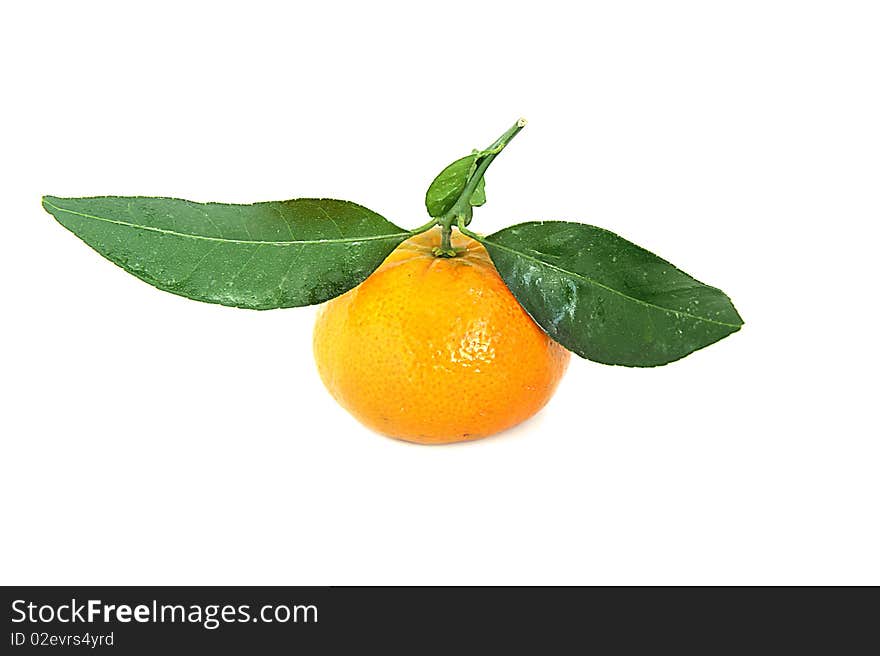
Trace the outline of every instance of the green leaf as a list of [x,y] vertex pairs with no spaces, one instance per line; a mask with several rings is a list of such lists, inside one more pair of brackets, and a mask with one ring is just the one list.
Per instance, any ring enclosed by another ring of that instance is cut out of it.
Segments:
[[344,201],[328,199],[300,199],[244,205],[193,202],[167,198],[123,197],[63,198],[45,196],[42,206],[62,224],[106,258],[139,278],[163,290],[200,301],[251,309],[267,309],[300,306],[324,302],[361,283],[409,233],[362,206]]
[[425,202],[429,215],[436,218],[444,215],[452,208],[461,195],[471,174],[474,170],[480,153],[472,153],[472,154],[457,160],[448,166],[433,180],[426,193]]
[[701,283],[664,260],[615,234],[597,227],[569,222],[526,222],[479,239],[487,249],[502,278],[525,309],[552,338],[582,357],[602,363],[644,367],[661,365],[674,361],[715,342],[738,330],[743,322],[728,297],[720,290]]
[[473,206],[481,206],[486,203],[485,182],[485,178],[483,177],[478,182],[470,199],[470,204]]
[[[455,219],[464,218],[467,225],[472,215],[470,207],[483,205],[486,201],[484,174],[488,167],[497,156],[526,125],[526,120],[521,118],[485,150],[473,150],[471,154],[455,161],[444,169],[432,182],[426,193],[425,202],[429,215],[435,218],[441,218],[448,214],[456,205],[460,201],[469,205],[457,208]],[[470,198],[462,197],[469,182],[476,182],[468,193]],[[480,169],[479,179],[474,180],[477,169]]]
[[[444,169],[432,182],[426,194],[425,202],[430,216],[435,217],[440,217],[446,214],[452,208],[463,192],[468,181],[487,152],[475,150],[472,154],[455,161]],[[481,206],[486,202],[485,187],[485,179],[481,177],[474,190],[469,201],[472,206]]]

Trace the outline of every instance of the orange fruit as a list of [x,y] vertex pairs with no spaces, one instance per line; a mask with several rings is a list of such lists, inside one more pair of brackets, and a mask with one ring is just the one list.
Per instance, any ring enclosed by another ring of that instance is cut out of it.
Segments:
[[434,229],[403,242],[366,281],[354,289],[321,306],[314,331],[314,353],[320,376],[333,397],[362,423],[380,433],[407,441],[435,444],[477,439],[510,428],[535,414],[549,401],[568,365],[570,353],[547,336],[526,313],[503,282],[482,245],[456,232],[452,244],[462,252],[455,258],[434,257],[431,250],[440,244],[440,230]]

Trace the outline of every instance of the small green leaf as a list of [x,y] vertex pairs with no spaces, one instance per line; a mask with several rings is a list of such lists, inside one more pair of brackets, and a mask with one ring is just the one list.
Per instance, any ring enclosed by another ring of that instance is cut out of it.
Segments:
[[[432,182],[426,193],[425,202],[429,215],[435,218],[442,218],[453,209],[459,201],[470,206],[460,207],[456,213],[465,217],[458,216],[453,218],[465,218],[466,223],[470,223],[470,207],[482,205],[486,202],[484,174],[487,168],[495,158],[522,129],[526,124],[525,119],[521,118],[485,150],[473,150],[471,154],[455,161],[444,169]],[[470,198],[462,198],[469,181],[475,185],[467,192]],[[472,180],[478,168],[482,169],[478,180]]]
[[715,342],[740,329],[743,322],[728,297],[720,290],[701,283],[664,260],[615,234],[597,227],[569,222],[527,222],[504,229],[480,240],[486,247],[502,278],[526,310],[551,337],[578,355],[601,363],[643,367],[662,365],[674,361]]
[[486,203],[485,182],[485,178],[483,177],[478,182],[470,199],[470,204],[473,206],[481,206]]
[[363,281],[410,234],[372,211],[351,202],[328,199],[300,199],[244,205],[193,202],[167,198],[123,197],[63,198],[45,196],[42,206],[62,224],[106,258],[139,278],[163,290],[200,301],[251,309],[269,309],[317,304],[341,294]]
[[472,154],[457,160],[448,166],[433,180],[426,193],[425,202],[429,215],[433,217],[441,217],[451,209],[462,194],[470,176],[473,172],[480,153],[472,153]]

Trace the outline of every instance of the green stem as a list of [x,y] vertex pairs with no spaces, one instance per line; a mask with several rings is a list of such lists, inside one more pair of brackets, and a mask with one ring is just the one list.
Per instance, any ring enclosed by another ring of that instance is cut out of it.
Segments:
[[[516,123],[490,145],[487,149],[480,151],[478,159],[479,163],[467,181],[454,205],[447,213],[426,225],[430,227],[436,224],[441,227],[441,245],[433,249],[433,254],[438,257],[454,257],[458,254],[451,242],[452,226],[456,225],[461,231],[465,233],[465,226],[470,223],[473,211],[471,200],[473,193],[488,168],[497,156],[522,129],[528,123],[521,117]],[[423,229],[417,229],[414,233]],[[473,234],[468,232],[464,234]]]
[[419,227],[409,231],[410,234],[415,235],[425,232],[433,227],[437,225],[438,219],[432,218],[430,221]]
[[443,226],[441,233],[441,250],[446,252],[453,251],[451,240],[452,228],[447,226]]
[[457,226],[460,232],[466,236],[482,243],[482,240],[480,236],[467,228],[463,219],[460,219]]
[[441,244],[439,247],[435,247],[432,252],[435,257],[445,257],[449,258],[458,256],[458,251],[453,246],[451,241],[452,227],[448,225],[441,224]]
[[469,201],[472,194],[480,180],[489,166],[495,158],[524,127],[527,123],[526,119],[520,118],[517,122],[500,137],[490,146],[483,152],[488,153],[483,159],[468,182],[462,195]]
[[437,221],[442,225],[452,225],[457,222],[460,217],[465,217],[465,223],[469,222],[472,210],[470,203],[471,196],[488,168],[497,156],[522,129],[527,123],[526,119],[521,118],[482,153],[479,164],[467,182],[454,206],[442,217]]

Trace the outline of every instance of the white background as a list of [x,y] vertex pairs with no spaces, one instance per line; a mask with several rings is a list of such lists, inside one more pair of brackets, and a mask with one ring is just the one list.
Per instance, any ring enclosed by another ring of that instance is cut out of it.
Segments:
[[[0,582],[28,584],[437,584],[548,583],[571,584],[880,584],[877,398],[877,225],[880,220],[880,27],[876,2],[457,2],[411,2],[213,3],[6,3],[0,16],[2,195],[2,416]],[[556,396],[540,416],[499,437],[452,447],[419,447],[377,436],[358,425],[325,393],[311,361],[312,308],[259,313],[201,304],[155,290],[102,259],[40,209],[39,196],[158,195],[236,203],[322,195],[358,201],[406,228],[422,224],[425,185],[449,161],[491,141],[522,114],[531,122],[488,172],[488,202],[472,226],[485,233],[525,219],[573,219],[610,228],[729,293],[747,323],[742,332],[668,367],[634,371],[575,359]]]

